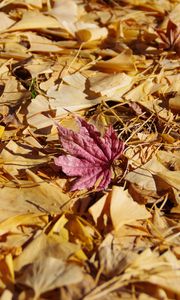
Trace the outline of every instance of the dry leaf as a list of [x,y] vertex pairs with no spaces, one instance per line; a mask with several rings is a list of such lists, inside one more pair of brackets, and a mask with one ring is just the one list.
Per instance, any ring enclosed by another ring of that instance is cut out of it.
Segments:
[[79,124],[79,133],[76,133],[59,125],[57,125],[60,141],[63,147],[70,155],[62,155],[55,159],[55,163],[57,166],[62,168],[63,172],[69,176],[77,176],[79,177],[73,185],[71,190],[80,190],[86,188],[91,188],[95,185],[98,180],[100,180],[97,187],[99,189],[106,189],[111,179],[111,167],[114,161],[123,153],[124,147],[123,141],[119,140],[115,132],[111,126],[105,133],[103,138],[100,137],[100,134],[93,125],[88,124],[85,120],[78,118],[76,119]]
[[106,38],[108,34],[108,32],[106,28],[101,27],[101,28],[97,26],[93,26],[93,28],[87,28],[76,31],[76,34],[78,38],[82,42],[92,41],[97,40],[101,40]]
[[0,31],[4,31],[5,30],[14,24],[14,21],[8,17],[8,15],[3,12],[0,12]]
[[43,37],[31,32],[27,32],[26,35],[30,44],[30,48],[27,50],[30,52],[38,52],[57,53],[62,51],[62,48],[61,48],[50,40],[44,37]]
[[167,26],[166,32],[165,32],[162,30],[157,30],[157,32],[160,38],[163,42],[162,47],[163,45],[163,48],[177,51],[178,55],[180,52],[180,24],[179,26],[174,23],[170,20],[169,19]]
[[[0,6],[0,139],[0,298],[4,300],[51,299],[82,299],[86,300],[151,299],[178,299],[180,293],[179,276],[180,241],[179,232],[180,196],[179,115],[179,39],[180,5],[178,0],[112,0],[108,1],[52,0],[1,0]],[[74,181],[83,190],[67,191]],[[54,163],[60,154],[60,171]],[[59,145],[56,121],[59,125],[61,145]],[[79,164],[63,165],[69,159]],[[110,172],[112,172],[112,184],[105,190],[110,180]],[[87,184],[93,188],[87,190]]]
[[49,88],[46,95],[50,97],[49,101],[51,109],[56,109],[56,116],[63,115],[67,110],[71,112],[90,107],[100,103],[100,100],[88,100],[86,99],[86,95],[83,91],[82,89],[78,89],[75,87],[62,84],[60,88],[60,90],[56,90],[58,86],[53,86]]
[[48,101],[44,96],[40,95],[39,95],[32,99],[31,102],[28,107],[27,121],[30,126],[40,129],[46,127],[51,126],[54,124],[51,118],[48,117],[41,113],[50,111],[50,106]]
[[31,177],[33,181],[29,180],[23,182],[19,182],[20,188],[15,186],[9,187],[5,187],[0,189],[0,199],[2,199],[0,206],[2,213],[0,220],[6,219],[6,218],[17,215],[29,212],[29,213],[45,211],[43,212],[59,212],[61,207],[65,206],[66,203],[68,203],[69,197],[68,195],[63,193],[61,188],[56,185],[52,183],[48,183],[29,171],[28,172]]
[[63,0],[59,1],[56,1],[54,6],[52,10],[48,13],[51,15],[56,18],[59,23],[59,26],[65,29],[70,33],[71,33],[73,36],[76,29],[74,24],[77,19],[78,15],[78,7],[75,1],[71,0]]
[[149,190],[156,191],[157,189],[158,179],[155,179],[153,175],[156,175],[162,179],[171,186],[175,188],[179,189],[180,185],[179,175],[179,171],[171,171],[166,168],[162,163],[159,158],[155,156],[144,165],[127,174],[126,177],[127,180],[140,186],[144,189]]
[[[27,30],[32,29],[51,28],[59,28],[59,24],[57,20],[52,17],[43,15],[43,14],[37,11],[28,11],[24,13],[22,19],[17,23],[10,28],[9,31]],[[33,23],[32,21],[33,18]]]
[[81,268],[77,265],[70,263],[68,264],[59,259],[51,257],[43,256],[38,259],[31,265],[27,266],[22,276],[18,278],[18,282],[26,285],[34,289],[36,300],[42,294],[53,289],[63,287],[61,286],[66,286],[77,283],[83,280],[83,274]]
[[125,190],[121,187],[113,186],[112,190],[113,191],[108,194],[104,196],[96,203],[91,207],[90,206],[89,211],[93,218],[96,223],[97,223],[102,214],[102,217],[106,215],[108,219],[110,216],[114,229],[117,230],[125,224],[128,224],[137,220],[143,219],[147,219],[151,217],[151,215],[145,207],[144,205],[141,205],[135,202],[132,198],[128,192],[128,190]]
[[96,63],[96,67],[102,71],[105,72],[109,73],[122,72],[135,72],[136,70],[133,59],[132,52],[129,50],[125,50],[120,54],[119,54],[115,57],[105,61],[99,61]]
[[172,110],[176,110],[178,113],[180,110],[180,94],[178,94],[174,97],[169,99],[169,106]]
[[151,217],[151,215],[145,207],[144,205],[140,205],[135,202],[130,195],[127,190],[123,190],[123,188],[114,186],[112,190],[110,208],[110,213],[113,225],[116,231],[117,230],[122,226],[122,225],[131,223],[132,222],[141,219],[147,219]]
[[[12,140],[11,140],[2,151],[1,154],[1,160],[2,158],[1,165],[3,160],[4,168],[4,169],[12,175],[16,175],[18,174],[18,170],[25,169],[28,167],[30,168],[36,165],[43,163],[47,163],[48,159],[42,153],[37,157],[34,152],[33,154],[33,149],[29,149],[27,145],[23,144],[19,145]],[[33,159],[33,155],[34,153],[34,157]]]
[[13,295],[12,292],[6,289],[7,290],[4,290],[3,294],[1,296],[1,300],[12,300],[13,299]]
[[95,76],[93,76],[89,79],[90,85],[90,90],[96,93],[100,93],[101,96],[105,96],[110,97],[117,100],[130,89],[133,83],[133,79],[129,76],[124,73],[109,75],[102,73],[98,72]]

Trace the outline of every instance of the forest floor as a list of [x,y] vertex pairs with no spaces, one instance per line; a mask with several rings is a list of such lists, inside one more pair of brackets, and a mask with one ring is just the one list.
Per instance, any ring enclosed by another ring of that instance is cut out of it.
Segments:
[[60,0],[1,0],[0,5],[0,211],[0,294],[2,300],[56,299],[69,300],[105,300],[128,299],[132,300],[180,299],[180,154],[180,118],[178,114],[180,110],[180,5],[178,0]]

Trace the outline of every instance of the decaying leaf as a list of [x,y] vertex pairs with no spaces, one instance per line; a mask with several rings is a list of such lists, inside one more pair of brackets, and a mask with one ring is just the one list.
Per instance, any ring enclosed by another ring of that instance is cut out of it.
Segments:
[[71,190],[80,190],[86,188],[91,188],[95,185],[98,180],[100,180],[97,187],[98,189],[102,189],[106,188],[110,182],[111,178],[111,167],[115,159],[116,159],[123,153],[124,145],[123,141],[119,140],[115,132],[111,126],[104,135],[103,140],[100,136],[100,134],[93,125],[88,124],[85,120],[78,118],[77,120],[79,123],[79,133],[76,133],[59,125],[58,126],[59,137],[63,147],[69,154],[61,156],[55,159],[55,164],[62,168],[63,172],[70,176],[77,176],[79,177],[73,185]]

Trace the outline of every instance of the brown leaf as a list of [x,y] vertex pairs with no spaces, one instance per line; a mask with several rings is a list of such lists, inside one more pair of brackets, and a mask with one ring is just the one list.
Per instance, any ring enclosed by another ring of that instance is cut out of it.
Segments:
[[163,31],[159,29],[157,32],[160,38],[163,42],[162,47],[163,45],[163,48],[177,51],[178,55],[180,52],[180,26],[178,25],[177,25],[170,20],[169,19],[169,23],[168,21],[166,32]]

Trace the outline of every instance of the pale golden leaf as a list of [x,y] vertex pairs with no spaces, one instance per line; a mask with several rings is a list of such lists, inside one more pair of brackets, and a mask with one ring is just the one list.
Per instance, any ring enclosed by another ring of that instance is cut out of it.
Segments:
[[172,109],[177,111],[178,113],[180,110],[180,94],[178,94],[174,97],[169,99],[169,107]]
[[5,12],[0,12],[0,32],[5,30],[11,26],[15,23],[14,20],[10,19],[7,14],[3,13]]
[[48,13],[51,15],[56,18],[56,19],[58,22],[60,27],[65,29],[70,33],[71,33],[73,36],[76,29],[74,24],[78,17],[78,7],[75,1],[71,0],[63,0],[59,1],[56,1],[54,6],[52,10]]
[[56,91],[56,86],[53,86],[48,90],[47,94],[50,98],[49,102],[52,109],[56,109],[56,114],[57,116],[65,114],[66,110],[68,110],[71,112],[90,107],[95,105],[96,104],[100,103],[100,100],[87,100],[86,98],[86,94],[80,89],[75,88],[75,87],[62,84],[59,91],[57,89]]
[[[43,15],[43,14],[37,11],[28,11],[24,13],[22,19],[17,23],[10,28],[9,31],[27,30],[32,29],[51,28],[59,28],[59,24],[57,20],[56,22],[56,19],[52,17]],[[32,21],[33,18],[33,23]]]
[[121,73],[109,75],[102,73],[98,72],[95,76],[90,77],[89,81],[90,83],[90,90],[91,90],[96,93],[100,93],[101,96],[106,96],[119,99],[119,97],[120,97],[130,89],[133,83],[133,81],[132,77],[125,74],[126,73]]
[[27,50],[30,52],[38,52],[42,53],[47,52],[57,53],[62,51],[62,48],[61,48],[57,45],[51,41],[51,40],[36,34],[31,32],[27,32],[26,35],[28,39],[30,44],[30,48]]
[[64,286],[68,286],[68,285],[77,283],[83,280],[83,272],[79,266],[71,263],[66,263],[60,259],[55,258],[51,257],[43,256],[38,259],[31,265],[26,268],[23,274],[18,280],[18,282],[26,285],[34,289],[36,300],[43,293]]
[[134,61],[132,53],[130,50],[124,50],[123,52],[119,54],[115,57],[105,61],[98,61],[96,64],[97,68],[101,71],[109,73],[120,72],[135,72],[136,70],[136,68],[134,64]]
[[135,202],[130,195],[127,190],[125,190],[121,187],[114,186],[112,190],[112,192],[110,196],[110,214],[114,228],[117,230],[122,226],[125,224],[128,224],[134,221],[141,219],[147,219],[151,217],[151,215],[145,207],[144,205],[141,205]]
[[83,29],[76,31],[76,36],[77,34],[78,39],[80,39],[80,41],[84,42],[97,40],[101,40],[106,38],[108,33],[107,29],[105,28],[101,28],[97,27],[95,28],[91,28]]

